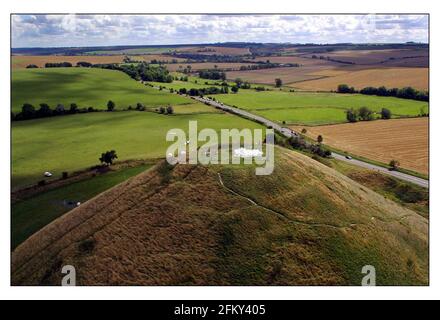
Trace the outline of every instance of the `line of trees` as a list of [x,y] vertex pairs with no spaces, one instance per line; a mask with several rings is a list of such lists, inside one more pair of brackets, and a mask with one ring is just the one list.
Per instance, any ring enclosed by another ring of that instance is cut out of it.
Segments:
[[[55,108],[51,108],[47,103],[42,103],[39,105],[39,109],[35,108],[32,104],[24,103],[21,112],[17,113],[11,112],[11,120],[14,121],[27,120],[50,117],[57,116],[77,114],[83,113],[98,112],[104,112],[105,110],[100,109],[96,109],[92,107],[87,107],[79,108],[76,103],[71,103],[67,109],[63,104],[58,104]],[[130,111],[134,110],[137,111],[145,111],[146,107],[141,103],[138,102],[135,107],[130,106],[123,110]],[[112,112],[116,110],[116,103],[110,99],[107,103],[107,111]],[[168,106],[165,110],[168,115],[174,112],[171,106]]]
[[72,63],[68,62],[60,62],[58,63],[47,63],[45,64],[45,68],[49,68],[64,67],[72,67]]
[[199,76],[199,77],[203,79],[218,80],[225,80],[226,78],[226,73],[221,71],[215,70],[202,70],[198,72]]
[[[187,94],[190,96],[202,96],[210,94],[227,94],[229,93],[229,89],[226,85],[221,87],[217,87],[197,88],[192,88],[188,90],[185,88],[180,88],[179,90],[179,94],[183,94],[183,95]],[[230,89],[234,92],[236,86],[235,86]],[[238,87],[236,90],[238,91]]]
[[240,67],[240,71],[257,70],[274,68],[287,67],[299,67],[301,66],[297,63],[285,63],[287,64],[273,63],[267,62],[265,63],[256,63],[248,65],[244,65]]
[[304,151],[306,151],[319,156],[322,157],[327,158],[331,156],[331,151],[328,150],[323,147],[322,144],[323,139],[322,136],[318,136],[318,144],[313,144],[309,142],[308,142],[301,136],[294,136],[292,137],[291,137],[287,140],[289,144],[292,148]]
[[138,81],[152,81],[157,82],[170,83],[173,81],[173,77],[165,67],[161,66],[153,66],[150,64],[144,62],[136,64],[123,65],[115,64],[95,64],[91,67],[100,68],[114,70],[118,70],[123,72],[127,74],[132,78]]
[[24,103],[21,112],[17,113],[11,113],[11,120],[14,121],[27,120],[41,118],[56,116],[73,114],[80,113],[98,112],[99,110],[92,108],[94,107],[83,108],[79,108],[76,103],[72,103],[69,108],[65,108],[64,104],[59,104],[53,109],[46,103],[41,103],[38,110],[33,105],[28,103]]
[[348,94],[357,93],[368,95],[385,96],[389,96],[401,98],[406,99],[410,99],[422,101],[429,101],[429,91],[420,91],[415,89],[411,87],[397,88],[393,88],[389,89],[384,86],[378,87],[379,88],[373,87],[367,87],[362,89],[358,91],[354,87],[350,87],[346,84],[340,84],[337,89],[337,93],[344,93]]

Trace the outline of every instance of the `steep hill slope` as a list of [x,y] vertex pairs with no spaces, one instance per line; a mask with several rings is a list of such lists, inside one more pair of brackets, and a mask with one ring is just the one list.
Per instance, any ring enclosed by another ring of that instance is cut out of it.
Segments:
[[171,167],[164,163],[123,183],[87,202],[46,227],[19,246],[12,254],[12,284],[17,285],[59,285],[62,277],[61,270],[62,265],[73,265],[77,270],[77,285],[360,285],[363,275],[360,271],[364,265],[376,266],[378,285],[423,285],[428,283],[428,220],[409,210],[401,207],[329,168],[298,153],[277,149],[275,173],[269,176],[256,176],[253,166],[181,166]]

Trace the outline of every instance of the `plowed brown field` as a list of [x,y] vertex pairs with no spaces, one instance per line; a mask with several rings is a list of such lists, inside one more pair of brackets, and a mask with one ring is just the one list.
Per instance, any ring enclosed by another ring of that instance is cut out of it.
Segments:
[[[382,120],[367,122],[311,127],[306,127],[308,136],[315,139],[319,135],[323,136],[325,144],[347,152],[367,158],[385,163],[389,163],[390,160],[395,159],[399,161],[402,168],[413,170],[424,174],[428,174],[429,166],[428,118],[413,118],[411,119]],[[298,127],[293,127],[294,130],[302,131],[303,126]]]

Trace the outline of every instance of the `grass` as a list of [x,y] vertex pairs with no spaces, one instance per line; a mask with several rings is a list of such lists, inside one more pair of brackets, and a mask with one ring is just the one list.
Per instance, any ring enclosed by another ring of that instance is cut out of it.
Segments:
[[11,245],[13,249],[35,232],[70,210],[75,206],[65,205],[64,201],[80,202],[82,203],[117,184],[150,168],[153,165],[147,164],[136,167],[124,168],[117,171],[107,173],[91,178],[77,182],[48,191],[18,202],[12,205]]
[[40,103],[46,103],[55,108],[60,102],[68,109],[71,103],[75,103],[80,107],[92,107],[105,110],[108,100],[114,100],[117,109],[125,108],[130,105],[135,106],[138,101],[147,106],[160,106],[185,104],[189,102],[187,98],[176,95],[171,95],[167,92],[160,91],[137,82],[124,73],[119,71],[90,68],[56,68],[13,70],[12,75],[12,112],[20,112],[23,103],[31,103],[38,109]]
[[344,111],[350,108],[358,108],[363,106],[367,106],[374,111],[378,112],[384,107],[390,109],[394,116],[417,116],[422,108],[428,109],[428,104],[424,102],[402,99],[391,97],[382,97],[362,95],[358,94],[348,95],[332,93],[316,93],[273,91],[257,92],[253,90],[240,90],[238,94],[217,95],[217,99],[229,105],[234,105],[240,108],[248,110],[252,112],[266,116],[270,119],[276,121],[286,121],[287,124],[301,124],[314,125],[343,122],[345,116]]
[[[60,279],[59,265],[80,265],[82,270],[78,285],[352,285],[359,286],[364,275],[360,272],[365,264],[377,267],[377,285],[428,285],[428,224],[425,218],[352,181],[334,170],[295,152],[276,147],[276,162],[274,174],[266,176],[255,176],[254,166],[224,166],[180,165],[172,167],[160,165],[127,181],[51,224],[13,252],[12,281],[14,285],[58,284]],[[223,179],[226,188],[219,183],[218,172]],[[247,198],[253,199],[256,203],[251,205]]]
[[120,160],[165,157],[167,146],[172,144],[165,141],[167,131],[174,128],[188,129],[188,121],[197,119],[199,129],[210,128],[217,130],[224,128],[262,128],[258,124],[229,114],[219,113],[195,114],[185,114],[168,116],[150,112],[133,112],[118,112],[110,113],[106,112],[83,114],[15,122],[12,123],[12,186],[17,187],[35,183],[43,178],[42,174],[46,171],[52,172],[56,177],[60,177],[63,171],[71,172],[89,167],[98,164],[98,159],[101,153],[107,150],[116,150]]
[[384,175],[378,172],[361,168],[351,164],[333,159],[328,159],[326,164],[341,173],[382,195],[387,198],[416,212],[425,218],[429,218],[429,190],[411,183],[405,182],[393,177]]

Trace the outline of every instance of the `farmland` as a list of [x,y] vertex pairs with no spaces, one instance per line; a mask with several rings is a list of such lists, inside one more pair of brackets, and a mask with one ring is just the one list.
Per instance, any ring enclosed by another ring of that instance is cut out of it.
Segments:
[[169,64],[165,65],[170,72],[183,71],[187,66],[191,66],[191,70],[195,71],[209,69],[217,69],[221,70],[225,69],[230,70],[239,70],[241,66],[246,66],[253,65],[253,63],[215,63],[206,62],[202,63],[177,63]]
[[229,55],[233,56],[242,55],[246,55],[250,54],[249,48],[230,47],[216,46],[194,46],[192,47],[188,47],[180,48],[176,50],[177,52],[186,53],[195,53],[203,55]]
[[53,107],[58,104],[62,104],[67,107],[72,103],[76,103],[80,107],[93,107],[99,109],[106,109],[106,105],[109,100],[113,100],[116,104],[116,108],[125,108],[130,105],[135,106],[139,101],[148,107],[183,104],[191,102],[186,98],[159,91],[136,82],[127,75],[118,71],[90,68],[49,68],[47,69],[35,69],[15,70],[12,74],[12,112],[19,112],[23,103],[30,103],[37,107],[41,103],[46,103]]
[[[12,257],[12,284],[17,285],[53,285],[59,283],[62,276],[53,266],[56,262],[81,266],[81,277],[77,277],[79,285],[358,285],[364,275],[359,272],[368,262],[377,267],[377,285],[422,285],[428,283],[428,223],[427,219],[364,187],[332,169],[296,152],[276,148],[277,165],[272,175],[255,176],[253,166],[221,166],[179,165],[172,167],[162,163],[81,205],[32,236],[14,251]],[[250,206],[247,196],[256,202]],[[414,268],[408,268],[409,260]],[[233,187],[234,193],[227,191]]]
[[[409,86],[421,90],[428,90],[429,74],[428,68],[383,68],[379,69],[375,68],[373,69],[359,70],[344,72],[340,74],[326,74],[329,76],[321,79],[289,84],[289,86],[303,90],[318,91],[332,91],[336,90],[339,84],[347,84],[356,88],[357,89],[361,89],[370,86],[377,87],[384,86],[390,88],[395,87],[400,88]],[[324,72],[320,74],[326,75]],[[317,76],[319,73],[315,73]]]
[[103,56],[60,56],[12,56],[12,69],[23,69],[27,66],[31,64],[37,65],[39,67],[43,67],[47,63],[54,63],[69,62],[74,65],[78,62],[84,61],[89,62],[93,64],[108,63],[122,63],[124,57],[123,55]]
[[140,166],[123,168],[116,171],[112,171],[93,177],[62,186],[52,190],[38,194],[32,197],[13,204],[12,209],[13,214],[12,219],[12,247],[14,248],[29,236],[43,227],[63,214],[71,210],[74,206],[68,204],[65,202],[82,203],[98,194],[129,178],[138,174],[152,166],[151,164],[145,164]]
[[382,50],[343,50],[321,54],[332,59],[352,63],[358,65],[375,65],[386,64],[392,62],[395,64],[405,60],[411,61],[415,58],[424,58],[425,64],[422,66],[427,67],[429,62],[429,51],[426,49],[399,49],[395,50],[391,49],[386,49]]
[[384,107],[390,109],[395,116],[418,116],[422,108],[428,109],[428,104],[424,102],[388,97],[369,96],[357,94],[347,95],[332,93],[314,93],[274,91],[257,92],[253,90],[241,90],[238,94],[218,95],[217,97],[221,102],[239,107],[264,116],[272,120],[280,122],[284,121],[288,124],[306,124],[313,125],[345,122],[345,111],[350,108],[358,108],[363,106],[367,106],[374,111],[379,111]]
[[[390,160],[394,159],[399,161],[402,168],[413,170],[424,174],[428,174],[429,168],[429,152],[428,137],[429,133],[428,126],[429,122],[428,118],[417,118],[413,119],[402,119],[362,122],[351,124],[347,124],[313,127],[306,127],[308,136],[315,139],[319,135],[324,136],[324,143],[341,150],[367,158],[385,163],[389,163]],[[293,128],[299,131],[304,127],[299,126]]]
[[210,113],[204,114],[185,114],[168,116],[150,112],[133,112],[94,113],[14,122],[12,126],[12,187],[17,187],[34,183],[42,179],[42,173],[49,171],[53,173],[55,177],[60,177],[63,171],[70,172],[90,167],[99,163],[98,159],[103,151],[115,149],[120,160],[153,158],[164,157],[168,144],[165,140],[167,131],[174,128],[188,129],[188,121],[197,119],[199,128],[209,127],[218,130],[225,128],[259,128],[257,124],[229,114]]
[[238,78],[240,78],[246,81],[254,83],[269,84],[274,84],[275,78],[280,78],[283,82],[285,84],[301,81],[321,78],[323,76],[310,74],[315,72],[320,69],[312,65],[312,67],[285,67],[265,69],[260,70],[242,71],[235,71],[227,72],[227,78],[232,80]]

